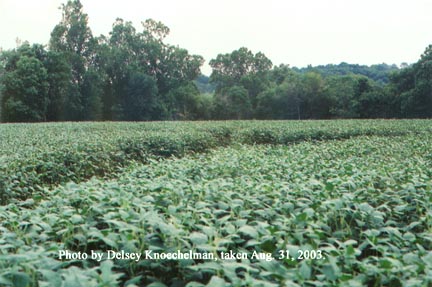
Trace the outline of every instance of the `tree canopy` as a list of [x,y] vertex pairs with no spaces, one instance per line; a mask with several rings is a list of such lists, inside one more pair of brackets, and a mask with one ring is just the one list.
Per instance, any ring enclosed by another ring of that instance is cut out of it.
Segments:
[[380,64],[369,66],[345,63],[297,68],[283,64],[276,66],[261,52],[253,52],[244,46],[229,53],[222,53],[209,61],[212,71],[209,77],[200,73],[200,69],[204,62],[203,56],[190,54],[186,49],[165,42],[170,30],[165,24],[151,19],[144,20],[138,30],[131,22],[119,18],[115,20],[108,35],[93,36],[84,8],[79,0],[70,0],[61,6],[62,17],[51,33],[51,37],[48,45],[24,43],[13,50],[0,50],[0,118],[5,122],[124,120],[128,121],[163,120],[236,119],[317,119],[344,118],[432,118],[432,46],[427,47],[417,63],[399,68],[395,65]]

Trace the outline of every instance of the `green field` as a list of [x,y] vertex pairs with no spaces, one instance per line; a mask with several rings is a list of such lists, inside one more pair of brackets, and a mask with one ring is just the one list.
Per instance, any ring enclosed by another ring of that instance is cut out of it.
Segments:
[[432,120],[348,120],[344,121],[281,121],[102,123],[0,124],[0,286],[432,286]]

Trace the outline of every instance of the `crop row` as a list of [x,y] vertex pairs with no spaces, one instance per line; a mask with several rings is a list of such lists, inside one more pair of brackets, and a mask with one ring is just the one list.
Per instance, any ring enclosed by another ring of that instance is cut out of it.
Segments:
[[[113,181],[93,179],[85,183],[66,185],[47,192],[47,196],[39,202],[30,199],[0,207],[0,284],[7,286],[148,286],[259,286],[430,286],[432,282],[432,140],[431,134],[388,137],[358,137],[344,141],[306,142],[288,146],[238,146],[219,149],[209,153],[162,161],[154,161],[126,172]],[[209,252],[218,260],[175,260],[163,259],[119,260],[59,260],[59,253],[65,250],[74,253],[106,253],[110,250],[143,253],[150,249],[154,252]],[[308,251],[308,258],[291,260],[280,257],[280,251],[298,255],[299,250]],[[246,254],[248,258],[228,260],[220,252]],[[251,259],[254,251],[271,255],[273,260]],[[323,257],[315,256],[320,251]]]
[[35,124],[0,124],[0,204],[5,204],[14,200],[24,200],[30,197],[40,197],[44,188],[71,181],[80,182],[94,176],[101,177],[111,177],[133,161],[145,163],[152,159],[173,156],[180,157],[186,154],[207,151],[211,149],[236,143],[247,144],[287,144],[309,140],[343,139],[363,135],[374,135],[391,136],[412,133],[430,133],[432,129],[430,121],[413,120],[409,121],[373,120],[356,121],[245,121],[231,122],[165,122],[143,123],[57,123]]

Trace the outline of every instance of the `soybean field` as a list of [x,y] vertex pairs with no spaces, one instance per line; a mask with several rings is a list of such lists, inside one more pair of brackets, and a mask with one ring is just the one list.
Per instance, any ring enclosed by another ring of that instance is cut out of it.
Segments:
[[0,286],[291,286],[432,286],[432,120],[333,120],[329,121],[239,121],[134,123],[130,122],[11,124],[0,124]]

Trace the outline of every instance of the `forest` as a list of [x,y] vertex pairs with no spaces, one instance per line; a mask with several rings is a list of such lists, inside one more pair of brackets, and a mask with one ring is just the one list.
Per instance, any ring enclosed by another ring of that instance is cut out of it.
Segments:
[[166,43],[166,37],[170,31],[163,23],[150,19],[143,21],[141,29],[136,29],[131,22],[116,18],[108,35],[94,36],[88,24],[88,16],[79,0],[74,0],[62,5],[62,20],[53,28],[48,45],[24,42],[15,49],[0,51],[0,113],[2,122],[102,121],[208,120],[249,119],[328,119],[353,118],[432,118],[432,45],[427,47],[416,63],[401,66],[382,64],[369,66],[344,63],[302,68],[291,67],[287,64],[275,65],[261,52],[254,52],[245,47],[228,53],[222,53],[209,61],[212,71],[210,76],[203,75],[200,69],[204,62],[203,56],[190,54],[186,49]]

